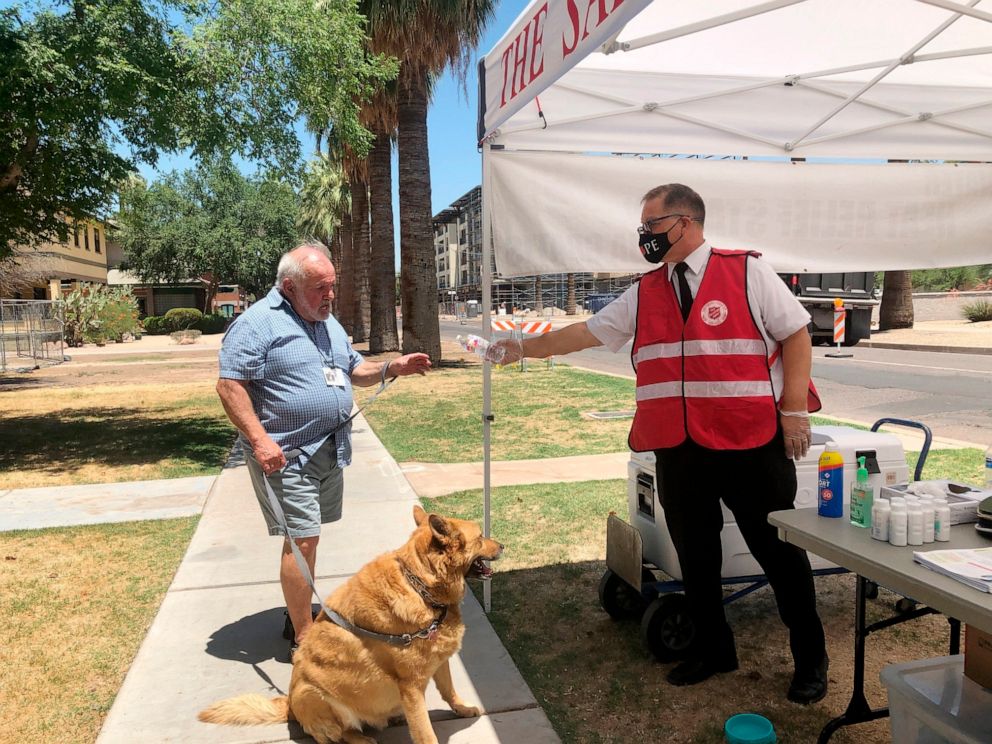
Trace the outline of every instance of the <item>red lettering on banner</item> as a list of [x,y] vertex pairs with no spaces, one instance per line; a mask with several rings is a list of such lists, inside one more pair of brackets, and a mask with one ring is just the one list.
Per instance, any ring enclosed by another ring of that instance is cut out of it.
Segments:
[[[516,95],[525,89],[530,82],[544,72],[543,47],[543,23],[548,13],[548,4],[544,3],[533,17],[509,44],[501,55],[502,83],[500,107],[506,106],[507,100],[512,100]],[[509,81],[509,96],[506,88]],[[533,25],[533,35],[530,33]]]
[[[548,5],[546,2],[538,11],[534,18],[534,32],[531,53],[530,78],[531,83],[544,72],[543,26],[543,22],[548,13]],[[539,65],[535,71],[535,62],[539,61]]]
[[566,42],[566,37],[563,33],[562,42],[562,55],[563,59],[572,53],[576,49],[579,39],[579,11],[577,6],[575,0],[567,0],[567,11],[571,23],[572,37],[572,43]]
[[525,77],[530,31],[530,24],[527,24],[521,33],[516,37],[514,47],[514,59],[511,86],[511,98],[515,97],[518,93],[523,91],[527,84]]
[[[563,59],[574,52],[579,42],[586,39],[590,34],[590,30],[594,30],[604,23],[613,12],[622,4],[624,0],[614,0],[612,7],[607,11],[607,0],[588,0],[582,31],[581,38],[579,33],[580,23],[580,11],[575,0],[567,0],[566,6],[571,26],[571,39],[569,40],[567,32],[562,36],[562,55]],[[593,27],[589,28],[590,12],[595,4],[598,9],[598,15]]]

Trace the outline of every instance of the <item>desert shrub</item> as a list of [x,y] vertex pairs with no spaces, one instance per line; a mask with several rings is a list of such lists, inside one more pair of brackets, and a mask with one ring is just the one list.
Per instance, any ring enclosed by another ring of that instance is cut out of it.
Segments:
[[200,310],[193,308],[173,308],[166,312],[164,316],[166,325],[170,331],[179,331],[189,329],[195,326],[203,316]]
[[170,337],[176,344],[194,344],[201,335],[200,330],[190,329],[171,332]]
[[128,287],[111,287],[96,285],[74,289],[62,298],[62,308],[64,327],[64,338],[67,345],[74,347],[80,346],[85,342],[102,343],[108,340],[121,341],[125,334],[133,334],[139,331],[137,301]]
[[164,335],[169,332],[163,316],[148,316],[143,319],[142,323],[146,333],[149,335]]
[[219,314],[206,314],[195,324],[194,328],[201,331],[205,335],[221,333],[225,330],[228,319],[226,316]]
[[980,322],[992,320],[992,302],[985,300],[977,300],[967,304],[962,309],[962,313],[965,318],[972,322]]

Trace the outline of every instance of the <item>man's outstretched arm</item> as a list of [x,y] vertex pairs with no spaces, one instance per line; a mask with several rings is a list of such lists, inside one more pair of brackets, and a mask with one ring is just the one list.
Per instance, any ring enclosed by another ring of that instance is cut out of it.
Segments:
[[522,345],[514,340],[500,340],[493,345],[505,350],[504,364],[516,362],[522,357],[541,358],[552,356],[561,356],[588,348],[602,345],[601,341],[594,336],[584,321],[569,325],[542,335],[523,339]]

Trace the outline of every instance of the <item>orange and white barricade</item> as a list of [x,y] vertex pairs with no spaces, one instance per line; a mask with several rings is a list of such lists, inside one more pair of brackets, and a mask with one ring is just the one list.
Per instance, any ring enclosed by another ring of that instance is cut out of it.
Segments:
[[494,332],[507,332],[512,333],[516,331],[518,327],[516,321],[512,319],[495,319],[491,319],[491,330]]
[[[519,327],[521,339],[526,335],[542,335],[552,330],[551,322],[546,320],[529,320],[527,321],[520,321]],[[554,368],[554,357],[548,357],[546,361],[549,368]],[[521,372],[525,369],[523,360],[521,360]]]
[[841,346],[844,341],[846,329],[846,312],[842,298],[835,298],[833,302],[834,307],[833,328],[833,339],[836,346],[836,350],[824,355],[833,358],[848,358],[854,355],[850,353],[841,352]]

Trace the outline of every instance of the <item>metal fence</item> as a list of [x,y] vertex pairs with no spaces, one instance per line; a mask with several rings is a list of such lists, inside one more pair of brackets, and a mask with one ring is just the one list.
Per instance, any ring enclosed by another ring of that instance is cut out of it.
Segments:
[[44,300],[0,300],[0,370],[32,368],[42,365],[56,364],[64,361],[63,334],[64,325],[60,302]]

